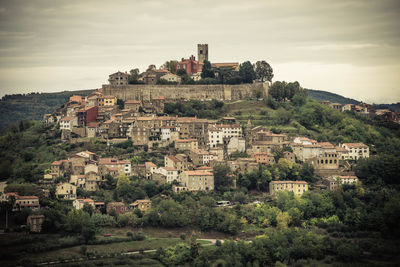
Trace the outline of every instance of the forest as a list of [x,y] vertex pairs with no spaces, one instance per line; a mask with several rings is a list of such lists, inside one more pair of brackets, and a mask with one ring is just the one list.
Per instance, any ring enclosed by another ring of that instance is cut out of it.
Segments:
[[[170,184],[159,185],[155,182],[135,177],[120,176],[116,177],[107,176],[106,181],[99,190],[90,193],[80,188],[77,193],[80,198],[91,197],[95,201],[131,203],[137,199],[148,198],[152,200],[152,209],[143,213],[137,210],[123,214],[96,213],[89,205],[76,211],[68,201],[59,201],[54,194],[54,188],[50,188],[49,197],[43,194],[38,182],[54,160],[64,159],[76,152],[84,150],[92,151],[103,157],[112,156],[130,160],[134,165],[150,161],[162,166],[164,155],[168,154],[173,147],[161,148],[136,147],[129,141],[109,146],[103,140],[94,139],[89,142],[72,144],[60,142],[60,129],[48,127],[36,121],[20,121],[0,133],[0,178],[8,181],[7,192],[17,192],[21,195],[39,195],[41,206],[47,207],[38,212],[45,215],[42,235],[26,235],[19,226],[32,211],[25,210],[10,216],[11,231],[15,234],[13,239],[5,240],[0,238],[1,257],[6,264],[22,254],[19,264],[28,266],[36,264],[33,255],[38,253],[46,257],[61,250],[70,252],[61,260],[77,260],[84,256],[83,266],[99,266],[94,259],[99,256],[99,248],[108,243],[115,247],[127,244],[150,244],[155,237],[153,232],[168,231],[162,238],[163,245],[147,245],[136,251],[144,252],[135,257],[121,254],[123,250],[105,254],[112,263],[127,266],[139,258],[154,261],[156,266],[345,266],[353,265],[366,266],[396,266],[400,261],[399,257],[400,184],[400,131],[398,126],[370,118],[362,118],[352,113],[340,113],[309,98],[301,90],[291,95],[291,102],[270,98],[261,101],[247,100],[240,103],[230,104],[214,101],[204,103],[193,101],[185,103],[171,103],[165,106],[165,114],[218,118],[234,114],[243,125],[250,119],[254,125],[267,125],[274,132],[288,131],[291,136],[302,135],[322,141],[339,142],[363,142],[371,146],[371,157],[354,162],[354,171],[360,180],[359,184],[343,186],[337,191],[319,190],[315,185],[321,179],[310,165],[290,162],[279,157],[283,151],[273,151],[278,163],[238,175],[237,188],[232,188],[232,171],[224,165],[214,167],[215,192],[187,192],[178,194],[174,193]],[[268,183],[276,178],[307,181],[312,189],[301,196],[282,191],[275,198],[268,195]],[[228,199],[233,205],[228,207],[216,207],[215,202]],[[202,234],[217,240],[214,245],[203,244]],[[6,207],[2,206],[0,224],[4,225]],[[103,236],[111,232],[119,232],[108,239]],[[144,248],[156,250],[147,253]],[[201,113],[211,109],[213,113]]]

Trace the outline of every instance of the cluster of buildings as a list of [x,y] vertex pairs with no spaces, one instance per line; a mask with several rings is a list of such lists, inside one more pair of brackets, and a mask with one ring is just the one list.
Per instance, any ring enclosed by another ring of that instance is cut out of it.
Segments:
[[109,175],[116,177],[122,175],[130,176],[132,172],[130,160],[122,160],[115,158],[100,158],[95,153],[88,151],[81,151],[64,160],[54,161],[51,165],[51,169],[46,172],[40,182],[40,183],[44,188],[55,185],[56,187],[56,197],[60,199],[71,200],[75,200],[77,196],[76,193],[77,188],[81,188],[86,191],[91,192],[98,190],[100,185],[105,182],[106,176]]
[[[176,70],[183,69],[189,77],[195,81],[201,80],[201,74],[205,60],[209,61],[208,56],[208,44],[197,44],[197,61],[195,55],[192,55],[188,58],[181,58],[181,60],[176,62]],[[174,84],[179,84],[181,81],[181,77],[166,69],[156,69],[153,65],[153,67],[140,74],[136,82],[143,83],[149,85],[153,85],[161,82],[165,82]],[[109,81],[110,85],[115,86],[125,86],[129,84],[130,80],[130,74],[126,72],[119,71],[109,76]],[[225,62],[223,63],[211,63],[211,68],[227,68],[235,71],[239,70],[239,62]]]
[[[257,168],[259,164],[275,164],[275,158],[272,153],[277,149],[284,150],[283,157],[291,161],[309,162],[322,175],[334,174],[339,171],[348,171],[350,166],[348,161],[369,157],[369,147],[361,143],[347,143],[335,145],[328,142],[318,142],[305,137],[290,137],[286,134],[276,134],[261,126],[252,127],[250,119],[245,128],[232,117],[225,117],[218,121],[193,117],[182,117],[161,115],[165,99],[157,98],[147,106],[140,100],[127,100],[122,111],[116,104],[116,98],[102,96],[101,91],[96,91],[86,97],[72,96],[69,101],[51,117],[59,121],[63,140],[69,140],[81,132],[84,138],[102,138],[110,143],[131,140],[135,146],[146,146],[150,149],[161,147],[175,147],[176,155],[165,155],[164,166],[157,166],[150,162],[133,166],[129,161],[114,159],[98,159],[92,152],[82,151],[68,160],[53,162],[51,172],[45,175],[43,182],[46,183],[67,172],[71,174],[69,182],[57,186],[57,192],[65,198],[75,199],[75,187],[81,187],[88,191],[96,190],[106,174],[114,176],[119,174],[134,175],[164,183],[177,182],[174,191],[194,191],[203,190],[210,191],[214,189],[213,167],[219,164],[225,164],[235,173],[249,172]],[[245,153],[250,156],[231,160],[231,155],[238,152]]]
[[320,103],[331,107],[341,112],[350,111],[360,115],[374,117],[372,116],[377,116],[382,118],[386,121],[388,121],[396,123],[400,123],[400,113],[398,112],[394,112],[388,109],[377,109],[372,105],[364,103],[356,104],[347,104],[343,105],[339,103],[332,103],[329,101],[320,101]]

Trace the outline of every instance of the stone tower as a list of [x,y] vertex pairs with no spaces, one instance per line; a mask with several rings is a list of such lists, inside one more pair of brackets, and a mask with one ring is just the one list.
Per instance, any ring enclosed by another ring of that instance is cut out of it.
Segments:
[[205,59],[206,60],[208,61],[208,44],[198,44],[198,61],[201,63],[203,63]]

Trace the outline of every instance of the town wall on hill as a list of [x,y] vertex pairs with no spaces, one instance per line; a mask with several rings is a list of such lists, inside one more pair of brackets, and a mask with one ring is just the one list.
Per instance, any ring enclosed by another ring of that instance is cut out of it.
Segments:
[[103,85],[102,89],[103,91],[103,95],[112,95],[123,100],[135,100],[150,101],[151,99],[163,96],[167,99],[205,100],[216,99],[220,100],[231,101],[254,97],[256,92],[260,92],[261,96],[265,97],[268,93],[269,88],[268,83],[255,83],[251,84],[229,85],[222,84],[210,85],[145,85],[141,84],[131,85]]

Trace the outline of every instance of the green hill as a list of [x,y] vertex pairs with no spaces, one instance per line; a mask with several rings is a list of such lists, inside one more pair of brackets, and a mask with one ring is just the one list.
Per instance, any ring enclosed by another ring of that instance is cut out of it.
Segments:
[[359,104],[360,102],[356,100],[349,98],[347,98],[337,94],[325,91],[319,90],[310,89],[306,89],[308,96],[318,101],[329,101],[333,103],[348,104]]
[[2,115],[0,118],[0,129],[5,129],[11,124],[23,120],[38,120],[42,119],[43,115],[47,113],[51,113],[58,107],[68,101],[69,97],[75,94],[83,95],[87,95],[93,90],[81,90],[77,91],[66,91],[54,93],[34,93],[24,94],[4,95],[0,101],[0,114]]

